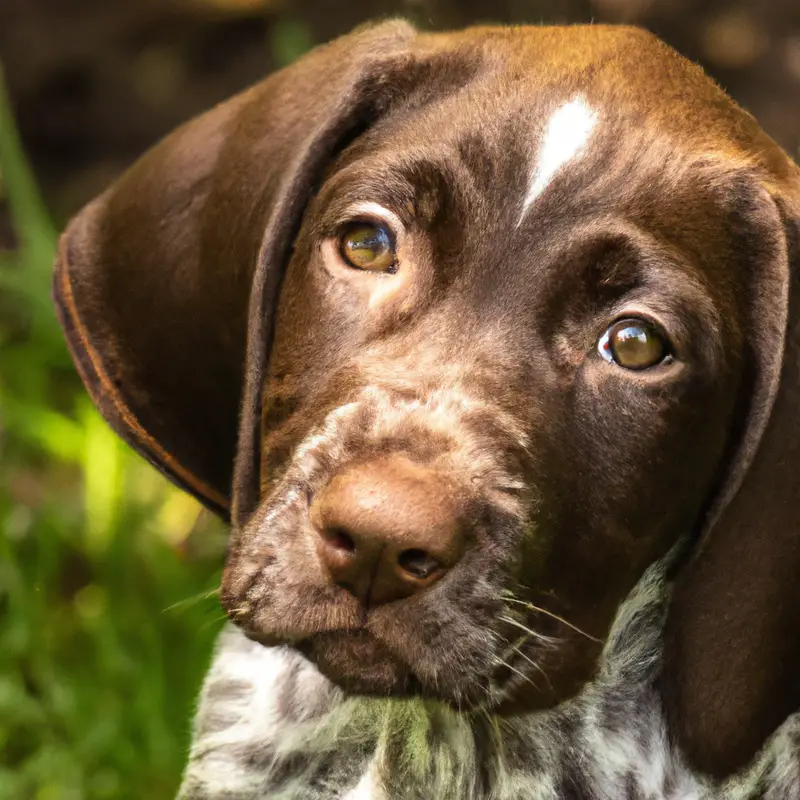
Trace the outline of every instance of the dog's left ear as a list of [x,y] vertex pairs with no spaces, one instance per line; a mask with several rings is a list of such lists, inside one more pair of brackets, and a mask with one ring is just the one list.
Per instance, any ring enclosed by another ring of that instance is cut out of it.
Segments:
[[662,687],[670,729],[680,748],[692,765],[716,777],[731,775],[745,766],[787,717],[800,709],[800,170],[773,144],[768,152],[773,174],[768,178],[751,179],[739,200],[737,227],[747,263],[746,318],[742,327],[749,351],[745,371],[747,409],[742,429],[733,433],[732,458],[723,485],[691,560],[678,571],[666,628]]
[[424,59],[412,50],[418,33],[406,22],[392,21],[362,29],[319,48],[240,95],[182,126],[143,157],[109,190],[78,214],[61,238],[54,280],[55,301],[73,358],[96,405],[113,428],[167,476],[221,515],[242,520],[258,500],[254,470],[260,384],[268,353],[274,307],[282,275],[307,202],[332,155],[408,95]]

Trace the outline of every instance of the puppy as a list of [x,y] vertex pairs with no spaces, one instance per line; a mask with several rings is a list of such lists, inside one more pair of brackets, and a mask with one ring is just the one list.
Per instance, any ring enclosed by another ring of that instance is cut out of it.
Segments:
[[365,28],[325,46],[170,135],[76,218],[62,237],[54,293],[68,342],[89,391],[110,424],[168,476],[232,522],[221,600],[234,625],[224,632],[201,701],[182,798],[587,798],[799,798],[800,789],[800,576],[798,311],[800,254],[800,169],[699,69],[644,31],[626,27],[476,28],[457,33],[422,34],[400,21]]

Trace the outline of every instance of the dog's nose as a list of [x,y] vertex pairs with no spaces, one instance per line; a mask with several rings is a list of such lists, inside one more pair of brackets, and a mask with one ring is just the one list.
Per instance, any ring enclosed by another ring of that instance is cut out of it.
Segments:
[[318,533],[317,546],[319,555],[333,582],[349,591],[366,606],[374,606],[409,596],[425,589],[442,577],[460,558],[464,544],[464,533],[460,518],[458,497],[454,486],[441,472],[416,464],[401,455],[395,455],[351,465],[335,475],[314,500],[311,510],[311,519]]

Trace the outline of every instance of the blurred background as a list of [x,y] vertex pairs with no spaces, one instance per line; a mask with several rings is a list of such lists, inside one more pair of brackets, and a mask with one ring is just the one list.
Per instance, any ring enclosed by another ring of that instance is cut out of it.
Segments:
[[149,146],[177,124],[295,59],[311,46],[346,32],[365,20],[401,14],[425,28],[440,29],[487,21],[520,23],[629,22],[649,28],[690,58],[699,61],[794,157],[800,156],[800,2],[793,0],[495,0],[197,0],[0,0],[0,800],[81,800],[85,798],[172,798],[185,757],[193,703],[223,618],[215,596],[226,536],[221,525],[166,482],[113,436],[93,410],[71,366],[50,304],[49,287],[55,239],[65,220]]

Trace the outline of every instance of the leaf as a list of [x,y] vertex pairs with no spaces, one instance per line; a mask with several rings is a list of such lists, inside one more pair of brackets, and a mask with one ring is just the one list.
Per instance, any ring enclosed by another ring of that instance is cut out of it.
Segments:
[[120,514],[122,481],[121,444],[117,437],[93,408],[86,404],[81,414],[85,435],[83,461],[86,548],[90,553],[96,555],[105,551],[116,530]]

